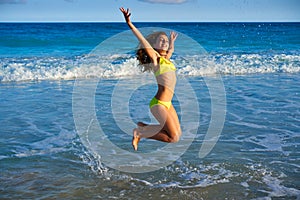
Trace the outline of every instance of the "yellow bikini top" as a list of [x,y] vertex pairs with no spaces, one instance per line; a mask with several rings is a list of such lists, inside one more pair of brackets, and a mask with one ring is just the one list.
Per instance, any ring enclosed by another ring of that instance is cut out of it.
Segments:
[[163,57],[160,57],[159,62],[159,68],[158,70],[154,72],[155,76],[158,76],[167,72],[174,71],[176,71],[176,68],[172,62]]

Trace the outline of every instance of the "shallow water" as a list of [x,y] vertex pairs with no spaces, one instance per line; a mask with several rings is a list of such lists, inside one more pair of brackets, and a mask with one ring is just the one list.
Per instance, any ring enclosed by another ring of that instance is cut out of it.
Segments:
[[[76,132],[72,114],[72,95],[74,81],[49,81],[8,84],[1,84],[1,97],[6,104],[1,104],[1,125],[1,185],[1,198],[96,198],[111,199],[115,198],[132,199],[138,198],[163,199],[237,199],[273,198],[296,199],[300,196],[298,173],[299,175],[299,117],[300,97],[298,84],[299,80],[299,74],[263,74],[247,76],[222,76],[226,91],[227,109],[225,124],[219,140],[207,157],[199,159],[198,153],[207,130],[211,115],[210,106],[210,98],[203,78],[192,77],[188,78],[197,95],[200,109],[200,125],[193,143],[181,157],[170,165],[149,173],[127,173],[109,168],[101,161],[101,154],[96,157],[83,146]],[[115,144],[120,146],[124,149],[132,152],[130,143],[131,137],[113,126],[113,119],[108,108],[111,103],[111,91],[106,85],[112,86],[117,80],[99,80],[95,98],[98,120],[103,124],[102,128]],[[165,144],[158,142],[145,140],[140,143],[140,151],[152,151],[156,148],[160,148]],[[179,104],[175,98],[174,105],[179,110]],[[136,110],[132,107],[133,117]],[[107,113],[100,111],[104,109]]]

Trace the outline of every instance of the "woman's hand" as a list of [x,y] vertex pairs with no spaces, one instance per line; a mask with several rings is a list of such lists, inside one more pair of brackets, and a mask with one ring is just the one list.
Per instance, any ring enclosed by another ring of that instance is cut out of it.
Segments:
[[178,35],[178,33],[172,31],[170,34],[170,42],[174,42],[176,39]]
[[131,14],[129,8],[125,9],[122,7],[121,6],[120,10],[123,14],[127,24],[131,22],[130,19]]

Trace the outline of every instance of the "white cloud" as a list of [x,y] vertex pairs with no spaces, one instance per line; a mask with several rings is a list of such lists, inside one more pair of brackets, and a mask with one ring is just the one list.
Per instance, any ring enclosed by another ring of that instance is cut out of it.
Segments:
[[186,2],[188,0],[138,0],[141,1],[149,3],[156,3],[171,4],[178,4]]

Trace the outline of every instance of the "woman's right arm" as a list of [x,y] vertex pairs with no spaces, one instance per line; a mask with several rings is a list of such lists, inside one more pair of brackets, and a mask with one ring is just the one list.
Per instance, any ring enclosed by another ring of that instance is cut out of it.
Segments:
[[155,64],[156,64],[158,56],[158,54],[149,43],[141,33],[132,23],[130,19],[131,12],[130,14],[129,9],[125,10],[122,6],[120,9],[120,10],[123,14],[127,24],[137,38],[145,49],[146,52],[153,62]]

